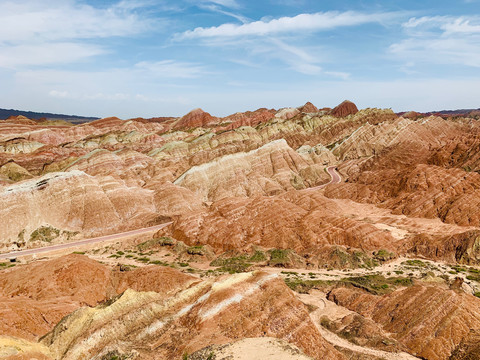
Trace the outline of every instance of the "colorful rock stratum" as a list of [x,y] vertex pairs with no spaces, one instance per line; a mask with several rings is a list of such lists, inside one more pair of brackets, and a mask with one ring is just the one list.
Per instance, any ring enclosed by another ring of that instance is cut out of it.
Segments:
[[297,108],[261,109],[220,118],[197,108],[181,118],[167,117],[123,120],[113,117],[76,125],[63,121],[42,122],[19,116],[0,121],[0,359],[75,360],[178,359],[201,360],[280,359],[363,360],[394,359],[465,360],[480,359],[480,120],[478,114],[433,115],[411,112],[398,115],[390,110],[360,109],[349,100],[331,109],[308,103]]

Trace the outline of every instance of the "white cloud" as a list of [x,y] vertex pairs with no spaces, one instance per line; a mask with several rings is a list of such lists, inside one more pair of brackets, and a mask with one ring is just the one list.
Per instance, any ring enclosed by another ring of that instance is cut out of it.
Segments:
[[149,62],[145,61],[137,63],[135,66],[135,70],[138,70],[146,72],[151,76],[155,76],[169,78],[196,78],[206,74],[206,70],[201,66],[197,64],[185,62],[179,62],[171,60],[162,60],[164,61],[153,62]]
[[122,1],[105,8],[97,8],[82,3],[76,0],[55,0],[43,1],[27,0],[25,1],[0,1],[0,23],[2,27],[0,34],[0,67],[6,67],[11,68],[32,65],[41,65],[62,64],[72,62],[105,53],[106,49],[98,44],[94,45],[91,40],[96,40],[120,36],[132,36],[145,31],[153,25],[149,19],[139,14],[139,7],[144,6],[146,2],[136,1],[129,2]]
[[221,5],[225,7],[235,8],[239,8],[240,7],[236,0],[210,0],[209,2],[215,3],[216,4]]
[[83,59],[104,53],[105,51],[98,46],[78,43],[48,43],[35,45],[31,44],[15,46],[1,47],[0,60],[0,67],[9,68],[16,68],[31,65],[40,66],[45,65],[71,63]]
[[443,28],[447,34],[452,34],[456,33],[465,34],[469,34],[480,33],[480,22],[478,18],[474,20],[478,23],[474,25],[471,24],[471,20],[462,18],[458,18],[451,22],[444,25]]
[[242,14],[232,13],[234,12],[224,10],[220,7],[216,5],[212,4],[208,4],[204,5],[201,5],[202,8],[225,15],[232,17],[238,20],[243,23],[245,23],[250,22],[248,18],[241,15]]
[[372,13],[370,14],[350,11],[344,12],[333,12],[306,13],[291,17],[283,17],[276,19],[256,21],[240,25],[236,24],[226,23],[219,26],[205,28],[201,27],[196,28],[177,35],[178,39],[222,37],[257,36],[262,36],[287,33],[328,30],[339,27],[354,26],[369,23],[382,23],[395,16],[395,13]]
[[333,77],[338,78],[344,80],[349,80],[351,76],[351,74],[350,73],[334,71],[326,71],[325,74],[330,76]]
[[389,51],[396,56],[409,62],[422,63],[447,64],[452,64],[476,67],[480,67],[480,17],[475,16],[469,17],[436,16],[437,17],[431,17],[412,18],[402,25],[408,36],[407,38],[390,46]]
[[126,8],[122,3],[103,9],[98,8],[68,0],[64,1],[53,0],[44,2],[34,1],[13,2],[9,1],[0,3],[0,21],[2,28],[0,35],[0,43],[10,43],[48,41],[62,41],[66,39],[86,39],[128,35],[140,33],[150,27],[150,22],[143,19],[134,11],[137,7]]

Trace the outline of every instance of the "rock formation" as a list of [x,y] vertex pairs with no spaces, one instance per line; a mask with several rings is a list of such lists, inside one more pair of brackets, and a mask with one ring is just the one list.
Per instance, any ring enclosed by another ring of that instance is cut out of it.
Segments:
[[331,114],[332,116],[339,117],[346,117],[346,116],[355,114],[359,111],[358,110],[355,104],[350,101],[346,100],[334,108],[332,109]]
[[[317,107],[308,101],[304,106],[275,109],[262,108],[217,118],[198,108],[181,117],[135,118],[126,120],[110,117],[78,125],[60,121],[35,121],[18,116],[0,122],[0,252],[8,253],[0,263],[0,353],[12,359],[126,359],[181,358],[185,353],[201,355],[212,349],[242,349],[245,343],[262,345],[275,351],[284,340],[309,357],[320,359],[387,359],[390,351],[402,351],[391,358],[468,359],[478,357],[480,275],[480,124],[477,114],[396,114],[390,109],[359,109],[347,100],[333,109]],[[72,248],[31,256],[16,251],[61,244],[112,233],[112,242],[88,243],[86,256],[71,254]],[[298,299],[308,291],[323,292],[322,302],[306,307]],[[335,318],[330,325],[310,314],[330,308]],[[123,231],[139,230],[126,240]],[[169,222],[162,229],[148,227]],[[385,281],[370,287],[372,279]]]

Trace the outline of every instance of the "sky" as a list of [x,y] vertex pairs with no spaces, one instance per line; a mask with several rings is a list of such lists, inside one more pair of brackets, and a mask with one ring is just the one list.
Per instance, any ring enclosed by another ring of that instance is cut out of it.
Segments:
[[199,106],[216,117],[263,107],[271,108],[296,107],[310,101],[318,107],[333,107],[348,98],[360,108],[373,107],[422,111],[480,107],[480,0],[401,0],[161,0],[48,0],[0,0],[0,108],[105,117],[116,116],[121,118],[167,116],[180,116]]

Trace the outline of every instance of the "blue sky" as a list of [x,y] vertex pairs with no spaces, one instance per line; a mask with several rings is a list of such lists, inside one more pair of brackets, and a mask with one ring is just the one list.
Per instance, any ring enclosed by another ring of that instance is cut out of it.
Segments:
[[415,110],[419,111],[480,107],[480,0],[436,1],[274,0],[134,0],[130,1],[54,0],[44,1],[30,0],[0,1],[0,107],[83,115],[131,117],[179,116],[198,106],[217,116],[264,107],[275,108],[301,105],[309,100],[319,107],[333,106],[349,98],[360,107],[390,107],[396,111]]

